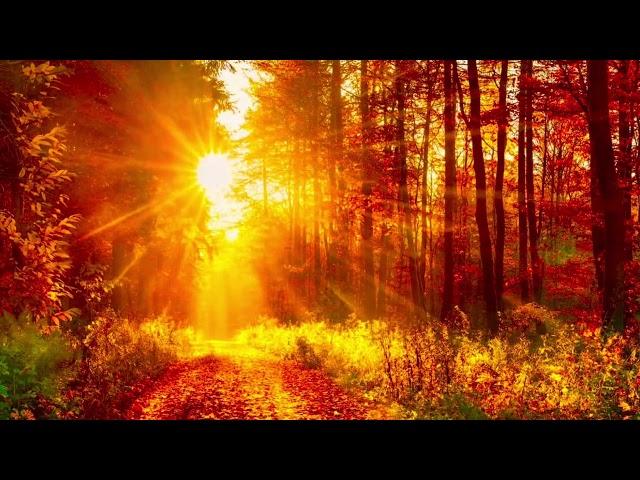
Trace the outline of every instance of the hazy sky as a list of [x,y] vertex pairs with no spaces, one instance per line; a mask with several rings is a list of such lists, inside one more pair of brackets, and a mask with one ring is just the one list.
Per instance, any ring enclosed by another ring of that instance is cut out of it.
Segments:
[[247,134],[241,127],[243,125],[247,111],[253,102],[249,90],[250,85],[249,79],[254,77],[255,73],[249,62],[237,61],[233,61],[235,73],[225,69],[220,76],[227,88],[234,106],[234,111],[227,111],[223,112],[218,116],[218,120],[230,131],[232,138],[237,139]]

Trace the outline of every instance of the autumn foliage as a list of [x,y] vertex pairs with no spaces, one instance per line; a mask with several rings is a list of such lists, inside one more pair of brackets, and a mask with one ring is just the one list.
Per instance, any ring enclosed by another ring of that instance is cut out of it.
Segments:
[[638,419],[640,415],[638,344],[640,337],[640,62],[636,60],[563,60],[309,59],[237,61],[215,60],[25,60],[0,62],[0,418],[337,418]]
[[[534,304],[527,304],[513,311],[505,318],[499,335],[488,340],[440,325],[434,321],[429,327],[408,331],[393,329],[383,323],[352,319],[342,326],[331,326],[324,323],[306,323],[293,327],[279,327],[267,320],[241,333],[240,338],[247,343],[287,358],[295,358],[315,369],[320,364],[341,384],[387,405],[388,410],[398,418],[535,419],[585,419],[640,418],[638,346],[618,334],[604,339],[598,332],[582,332],[561,323],[553,313]],[[537,334],[538,325],[545,325],[546,335]]]

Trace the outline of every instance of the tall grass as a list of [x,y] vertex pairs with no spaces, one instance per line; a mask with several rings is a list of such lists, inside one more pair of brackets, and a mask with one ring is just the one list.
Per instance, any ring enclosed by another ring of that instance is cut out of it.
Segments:
[[640,414],[638,348],[632,341],[619,335],[603,338],[599,333],[579,332],[570,325],[561,323],[553,313],[539,306],[527,304],[503,316],[500,336],[490,339],[461,330],[451,331],[436,321],[429,321],[420,329],[404,330],[390,327],[382,321],[365,322],[352,318],[343,325],[333,326],[325,322],[307,322],[292,326],[281,326],[269,318],[242,332],[238,339],[286,359],[297,359],[303,363],[309,358],[317,358],[316,362],[345,387],[364,390],[369,397],[396,403],[402,418],[531,418],[554,419],[603,418],[638,418]]
[[179,358],[192,355],[191,347],[197,340],[192,329],[180,329],[166,317],[150,319],[140,324],[119,317],[112,311],[107,310],[85,328],[72,327],[47,333],[26,314],[15,318],[6,312],[0,317],[0,419],[69,418],[122,418],[131,400],[169,364]]
[[167,318],[161,317],[149,320],[139,325],[111,314],[99,317],[89,326],[87,334],[83,341],[84,356],[78,376],[72,384],[71,394],[77,403],[76,415],[83,418],[119,418],[123,416],[130,402],[139,392],[144,383],[158,376],[166,366],[180,357],[190,355],[192,331],[178,328]]

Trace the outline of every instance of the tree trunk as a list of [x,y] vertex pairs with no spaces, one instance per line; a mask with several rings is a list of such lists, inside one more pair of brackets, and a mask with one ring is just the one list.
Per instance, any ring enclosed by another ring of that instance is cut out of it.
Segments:
[[301,155],[299,142],[296,142],[296,147],[294,152],[293,169],[293,254],[292,252],[293,263],[297,266],[302,263],[302,247],[301,214],[301,178],[302,174],[301,169]]
[[525,167],[525,126],[527,98],[527,91],[523,81],[526,75],[526,61],[521,61],[521,65],[518,100],[519,106],[518,135],[518,220],[519,242],[519,274],[521,297],[522,302],[525,303],[529,301],[529,289],[527,265],[527,215],[525,199],[525,180],[526,176]]
[[[538,212],[538,216],[537,231],[538,239],[542,237],[544,225],[543,211],[545,204],[545,192],[548,179],[548,158],[549,126],[548,107],[545,113],[545,119],[543,143],[542,173],[541,186],[541,200]],[[545,268],[545,261],[541,261],[540,281],[542,288],[544,284]],[[548,241],[545,246],[548,248]]]
[[494,208],[496,215],[496,245],[495,249],[496,253],[495,264],[496,290],[496,297],[499,309],[503,309],[504,269],[505,220],[503,196],[503,185],[505,161],[505,154],[507,138],[508,117],[506,99],[506,90],[508,78],[508,60],[501,61],[501,72],[499,88],[499,110],[498,125],[497,148],[497,160],[496,175],[494,195]]
[[603,326],[621,330],[624,324],[624,213],[620,206],[622,202],[622,193],[619,187],[615,166],[609,119],[608,68],[608,61],[596,60],[588,60],[587,67],[589,122],[589,131],[592,161],[592,168],[595,167],[604,215],[604,239],[605,243],[604,262],[603,315]]
[[320,291],[321,278],[322,274],[321,269],[319,225],[321,198],[319,179],[319,122],[320,124],[319,111],[320,81],[319,62],[317,59],[310,61],[311,87],[311,129],[310,133],[311,139],[311,159],[313,180],[312,184],[314,197],[313,206],[313,237],[312,241],[313,257],[313,274],[314,296],[317,296]]
[[331,236],[327,261],[327,276],[330,283],[342,278],[342,270],[340,256],[344,254],[343,242],[345,225],[338,225],[341,219],[338,210],[337,168],[342,164],[343,144],[342,109],[341,87],[342,83],[341,64],[340,60],[333,60],[331,64],[332,68],[330,96],[330,112],[331,146],[328,157],[329,163],[329,179],[330,213],[329,220]]
[[543,141],[542,175],[541,184],[541,203],[538,212],[538,226],[537,230],[539,239],[542,236],[543,226],[543,212],[545,200],[545,193],[548,176],[548,146],[549,124],[548,111],[545,114],[545,121]]
[[388,274],[388,253],[390,248],[389,229],[387,225],[383,224],[381,227],[381,248],[379,270],[379,276],[376,312],[377,318],[384,318],[386,311],[386,289]]
[[426,257],[428,237],[427,230],[427,190],[429,163],[430,133],[432,102],[432,79],[430,73],[431,62],[427,60],[427,80],[429,83],[427,93],[427,99],[425,124],[424,129],[422,178],[421,199],[421,237],[419,265],[419,277],[422,288],[422,294],[425,299],[426,306]]
[[481,121],[480,94],[476,61],[468,60],[468,66],[470,101],[470,122],[473,162],[475,175],[476,199],[476,207],[475,214],[479,235],[482,270],[482,279],[487,318],[487,326],[491,335],[495,335],[498,331],[497,308],[492,250],[490,234],[488,223],[486,199],[487,192],[481,133]]
[[456,200],[457,194],[456,177],[455,140],[456,135],[455,114],[455,89],[453,83],[453,61],[444,60],[444,99],[445,103],[444,110],[445,140],[445,214],[444,241],[444,279],[442,305],[440,316],[442,321],[446,320],[453,307],[454,291],[454,271],[453,238],[454,214],[456,207]]
[[625,259],[628,261],[632,260],[632,240],[633,236],[632,223],[631,187],[632,183],[631,138],[630,101],[629,97],[632,91],[629,75],[629,60],[622,60],[620,64],[620,91],[618,101],[618,122],[619,144],[618,171],[623,188],[622,193],[623,198],[622,205],[626,227],[625,230],[625,242],[624,249]]
[[533,77],[533,68],[531,59],[526,61],[526,73],[529,84],[527,88],[526,103],[526,114],[525,118],[526,128],[526,197],[529,235],[529,245],[531,260],[533,299],[540,304],[542,291],[541,272],[541,262],[538,254],[537,241],[537,234],[535,208],[535,201],[533,161],[533,90],[530,83]]
[[600,292],[604,287],[604,262],[605,240],[605,235],[603,219],[603,204],[595,162],[595,157],[591,154],[590,177],[590,192],[592,211],[592,247],[597,288]]
[[361,60],[360,65],[361,86],[360,93],[360,105],[362,144],[361,150],[362,172],[362,190],[364,206],[364,211],[361,231],[364,274],[363,296],[364,310],[364,316],[369,319],[375,317],[375,291],[373,247],[372,243],[373,237],[372,184],[373,171],[369,144],[371,137],[370,131],[371,127],[369,115],[369,89],[367,65],[367,60]]
[[412,300],[416,312],[420,313],[424,311],[424,299],[420,282],[418,276],[416,247],[413,232],[407,180],[408,173],[407,166],[407,149],[405,139],[405,77],[403,61],[395,61],[395,92],[398,109],[396,128],[396,155],[399,174],[399,196],[402,233],[406,241]]

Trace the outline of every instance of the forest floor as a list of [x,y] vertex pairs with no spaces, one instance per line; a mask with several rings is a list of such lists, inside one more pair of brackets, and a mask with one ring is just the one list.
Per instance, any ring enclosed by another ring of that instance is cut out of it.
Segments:
[[307,369],[293,361],[283,361],[247,346],[231,341],[212,341],[200,346],[198,354],[194,359],[175,362],[133,402],[126,416],[130,419],[183,420],[214,419],[382,419],[387,417],[384,407],[375,404],[354,392],[348,392],[337,385],[322,371]]

